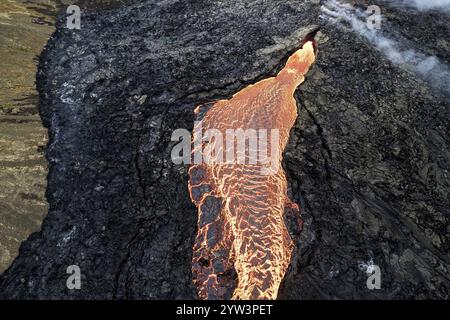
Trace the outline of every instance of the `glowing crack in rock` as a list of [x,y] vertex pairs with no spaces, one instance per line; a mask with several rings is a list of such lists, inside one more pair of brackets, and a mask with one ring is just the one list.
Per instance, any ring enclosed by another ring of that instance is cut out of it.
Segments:
[[[254,164],[249,159],[251,151],[245,151],[245,159],[249,160],[243,163],[212,161],[192,164],[189,170],[189,187],[191,199],[198,208],[198,230],[193,250],[192,268],[194,280],[200,299],[275,299],[281,282],[291,261],[291,256],[294,245],[285,223],[286,216],[293,217],[300,231],[302,226],[299,207],[288,198],[287,191],[287,181],[282,165],[282,153],[288,141],[290,131],[297,118],[297,109],[294,94],[297,87],[304,81],[304,77],[316,57],[314,35],[310,35],[305,39],[302,47],[290,56],[285,66],[277,75],[246,87],[227,100],[220,100],[212,104],[199,106],[194,110],[199,121],[194,129],[194,146],[192,158],[207,150],[231,151],[239,150],[235,141],[217,144],[219,139],[201,139],[200,143],[196,143],[196,133],[212,129],[226,136],[227,130],[259,130],[274,131],[279,133],[258,146],[265,145],[268,150],[279,150],[271,161],[260,161]],[[264,174],[264,169],[269,170],[270,174]]]

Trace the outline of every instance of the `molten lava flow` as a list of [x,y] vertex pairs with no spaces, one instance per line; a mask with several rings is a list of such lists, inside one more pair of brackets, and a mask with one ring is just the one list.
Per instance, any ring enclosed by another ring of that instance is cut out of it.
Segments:
[[[275,159],[276,169],[270,174],[261,174],[263,167],[271,165],[266,163],[203,163],[191,165],[189,186],[191,198],[198,208],[198,231],[193,250],[193,266],[194,282],[198,289],[199,297],[203,299],[275,299],[281,282],[290,263],[292,251],[294,246],[285,223],[285,215],[294,213],[300,225],[299,207],[287,197],[287,183],[284,171],[281,166],[281,155],[287,143],[290,130],[294,124],[297,116],[296,102],[293,96],[296,89],[304,80],[304,76],[315,59],[315,40],[307,40],[302,47],[289,58],[286,65],[276,77],[269,78],[247,87],[237,93],[229,100],[221,100],[209,105],[198,106],[195,111],[201,123],[200,132],[210,129],[216,129],[225,136],[226,129],[278,129],[279,137],[275,142],[280,151]],[[218,142],[212,139],[208,142],[203,139],[200,144],[194,147],[193,154],[204,151],[207,146]],[[272,151],[274,141],[267,141],[267,148]]]

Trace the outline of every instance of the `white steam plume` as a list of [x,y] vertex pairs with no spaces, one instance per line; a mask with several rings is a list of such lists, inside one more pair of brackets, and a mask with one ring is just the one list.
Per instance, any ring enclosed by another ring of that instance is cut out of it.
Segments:
[[392,3],[395,5],[407,7],[413,7],[421,11],[434,10],[438,10],[447,12],[450,11],[450,0],[390,0],[388,1]]
[[320,8],[323,13],[322,18],[325,18],[343,28],[348,30],[348,25],[351,30],[364,38],[396,65],[408,71],[418,75],[428,82],[433,87],[445,92],[450,97],[450,70],[448,66],[440,61],[436,56],[428,56],[414,49],[408,49],[404,46],[409,42],[405,39],[394,40],[384,36],[378,31],[374,29],[369,29],[366,23],[366,17],[365,13],[348,4],[341,3],[335,0],[329,0]]

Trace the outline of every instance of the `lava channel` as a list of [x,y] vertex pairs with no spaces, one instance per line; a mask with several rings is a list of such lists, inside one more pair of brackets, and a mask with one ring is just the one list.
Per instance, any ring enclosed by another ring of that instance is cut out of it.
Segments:
[[[198,106],[195,110],[197,121],[194,127],[193,150],[191,154],[193,161],[208,150],[210,160],[222,151],[232,153],[239,148],[233,139],[232,143],[219,141],[217,133],[221,133],[224,138],[228,129],[256,130],[265,129],[270,133],[274,128],[279,134],[265,143],[258,144],[277,151],[275,160],[251,162],[249,158],[252,150],[245,150],[245,158],[249,162],[197,161],[189,167],[189,187],[191,199],[198,208],[198,230],[193,249],[193,258],[192,262],[193,280],[201,299],[276,299],[280,284],[290,263],[294,244],[285,222],[293,217],[299,231],[303,227],[298,205],[291,201],[287,194],[287,180],[281,164],[283,151],[288,141],[290,131],[297,118],[297,109],[294,94],[296,88],[305,80],[305,75],[316,58],[314,35],[305,38],[301,48],[288,58],[286,65],[277,75],[250,85],[233,95],[231,99]],[[205,139],[203,134],[212,128],[214,132],[214,138]],[[271,169],[271,173],[263,173],[265,169]]]

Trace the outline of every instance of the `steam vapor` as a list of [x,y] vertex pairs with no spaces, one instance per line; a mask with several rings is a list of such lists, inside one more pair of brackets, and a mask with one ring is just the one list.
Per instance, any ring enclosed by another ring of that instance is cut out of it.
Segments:
[[[448,66],[440,61],[436,56],[428,56],[416,50],[406,48],[409,40],[403,39],[395,40],[384,36],[377,30],[368,28],[366,22],[366,14],[360,10],[348,4],[341,3],[335,0],[329,0],[321,7],[322,17],[344,29],[352,31],[363,37],[392,62],[402,68],[418,75],[430,84],[431,86],[444,92],[450,97],[450,89],[448,85],[450,78],[450,70]],[[450,0],[441,0],[436,2],[449,2]],[[417,3],[422,1],[415,0]]]
[[389,1],[392,2],[394,6],[395,5],[406,7],[412,7],[417,9],[421,11],[436,10],[442,11],[446,11],[446,12],[450,11],[450,0],[397,0],[391,1],[393,0]]

